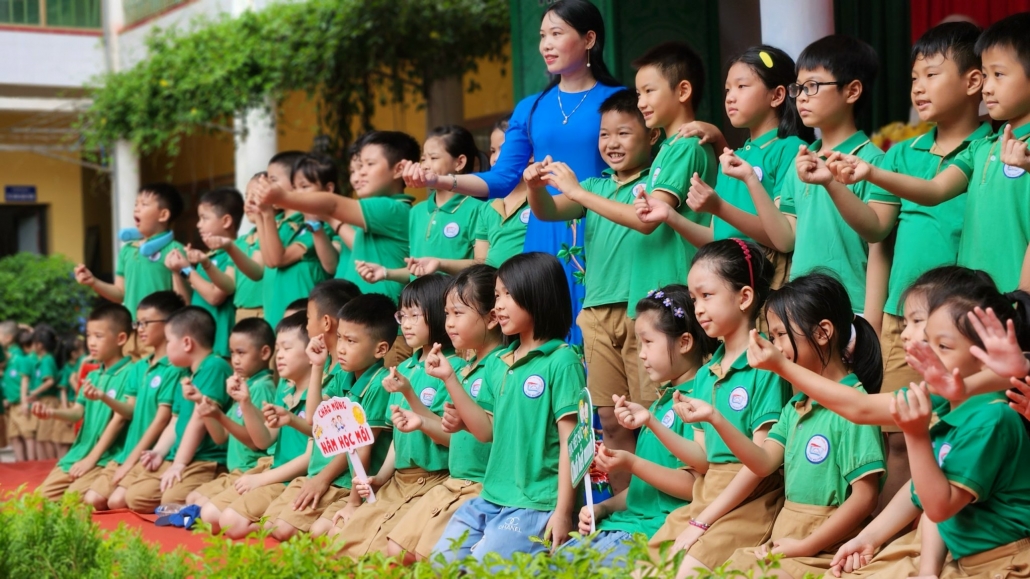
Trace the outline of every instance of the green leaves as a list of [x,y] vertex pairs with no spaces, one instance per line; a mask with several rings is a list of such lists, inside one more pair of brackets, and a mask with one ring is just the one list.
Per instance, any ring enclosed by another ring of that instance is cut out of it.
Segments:
[[92,291],[76,283],[72,275],[73,264],[61,255],[41,256],[28,253],[20,253],[0,259],[0,287],[4,288],[4,299],[0,301],[0,320],[15,320],[33,325],[41,323],[49,324],[59,332],[78,330],[81,324],[80,319],[87,311],[91,304]]
[[268,97],[277,102],[289,93],[300,90],[315,98],[321,127],[334,151],[341,151],[352,138],[352,131],[369,129],[378,93],[386,94],[387,101],[401,102],[411,95],[425,96],[432,81],[474,71],[478,58],[500,59],[509,30],[507,0],[309,0],[295,3],[273,3],[261,11],[194,21],[188,30],[154,29],[147,40],[148,58],[122,73],[101,75],[90,84],[92,104],[77,120],[87,150],[95,150],[121,139],[130,140],[142,155],[164,150],[174,157],[184,136],[231,126],[233,117],[251,108],[265,108]]

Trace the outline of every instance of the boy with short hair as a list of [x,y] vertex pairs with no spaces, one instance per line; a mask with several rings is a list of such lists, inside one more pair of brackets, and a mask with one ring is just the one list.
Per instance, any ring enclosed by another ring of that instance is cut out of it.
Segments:
[[[173,239],[159,248],[146,248],[155,252],[148,255],[142,254],[143,244],[170,231],[173,223],[183,211],[183,199],[174,187],[166,183],[153,183],[141,187],[137,196],[134,211],[135,225],[143,239],[126,243],[119,252],[116,266],[114,283],[109,283],[96,279],[91,271],[82,263],[75,267],[75,276],[78,283],[91,287],[97,294],[111,302],[123,304],[134,316],[141,298],[158,291],[173,290],[173,274],[165,265],[168,254],[175,250],[180,250],[184,247]],[[187,294],[181,294],[186,301],[191,297]]]
[[[166,267],[182,276],[173,279],[179,293],[186,293],[185,285],[189,285],[192,290],[192,305],[202,307],[214,317],[216,324],[215,353],[223,357],[229,356],[229,333],[235,322],[235,306],[232,298],[236,290],[236,272],[232,261],[223,249],[214,249],[206,253],[188,246],[183,253],[178,250],[171,251],[166,260]],[[243,214],[243,198],[237,190],[231,187],[221,187],[202,194],[197,207],[198,219],[197,228],[203,239],[210,239],[214,237],[235,239]]]
[[132,365],[127,377],[126,394],[136,397],[132,407],[104,394],[99,399],[129,422],[123,447],[106,465],[83,496],[83,501],[99,511],[111,508],[124,508],[125,491],[147,467],[140,464],[140,457],[154,446],[172,417],[172,404],[181,379],[186,375],[185,371],[172,365],[167,356],[164,328],[167,319],[186,305],[180,296],[171,290],[152,293],[139,302],[135,327],[140,345],[153,352]]
[[957,265],[985,270],[1003,291],[1030,287],[1026,272],[1030,262],[1027,258],[1030,241],[1030,177],[1022,167],[1006,164],[1000,159],[1007,143],[1002,143],[1003,136],[1025,142],[1030,136],[1030,35],[1030,13],[1024,12],[1004,18],[987,28],[976,41],[975,50],[981,61],[984,74],[982,94],[992,120],[1007,122],[1007,129],[973,143],[955,157],[951,165],[929,179],[887,171],[859,158],[842,157],[841,178],[848,183],[866,180],[900,197],[921,205],[935,206],[967,192],[963,226],[958,249]]
[[99,465],[104,464],[121,449],[125,419],[99,400],[102,394],[130,406],[134,405],[135,397],[127,393],[127,379],[131,359],[122,355],[122,350],[131,331],[132,318],[127,309],[119,304],[103,304],[91,312],[87,322],[87,344],[91,356],[100,362],[100,368],[90,373],[73,406],[68,409],[52,408],[42,405],[34,405],[33,411],[39,419],[59,419],[71,422],[83,421],[81,429],[69,451],[58,463],[38,489],[41,495],[51,500],[58,500],[66,491],[85,492],[103,470]]
[[200,505],[202,518],[211,524],[213,533],[219,531],[218,523],[222,510],[238,497],[233,489],[236,481],[246,475],[257,475],[269,469],[273,460],[268,451],[275,441],[264,435],[264,418],[261,408],[275,399],[276,386],[272,380],[269,364],[275,344],[275,334],[267,322],[258,318],[250,318],[237,323],[230,336],[231,362],[234,373],[226,383],[227,392],[234,402],[226,413],[205,397],[197,407],[197,412],[203,419],[207,430],[217,443],[228,439],[227,464],[229,471],[191,492],[187,499],[188,504]]
[[[224,250],[228,258],[232,260],[234,273],[233,277],[234,283],[233,301],[236,322],[253,317],[263,318],[263,280],[265,267],[261,253],[258,231],[254,229],[246,235],[233,239],[229,237],[213,235],[201,235],[203,241],[211,250]],[[261,213],[256,204],[244,202],[242,212],[254,223],[261,219]],[[267,173],[261,172],[253,176],[247,186],[246,198],[249,199],[258,179]]]
[[232,375],[232,369],[228,362],[214,354],[212,350],[215,334],[214,319],[207,311],[195,306],[188,306],[171,315],[165,324],[166,350],[170,362],[175,366],[190,371],[191,377],[182,379],[181,388],[177,388],[172,408],[173,419],[166,427],[154,449],[143,454],[141,461],[150,469],[157,463],[157,468],[143,472],[126,491],[125,501],[128,508],[141,513],[152,513],[160,504],[182,504],[190,491],[215,478],[225,467],[226,447],[213,441],[206,429],[202,419],[195,411],[196,404],[204,397],[210,398],[220,407],[226,407],[229,399],[225,389],[226,380]]
[[[26,389],[27,397],[22,398],[33,404],[40,404],[54,408],[60,407],[60,399],[61,389],[58,382],[60,374],[54,354],[57,350],[58,342],[56,333],[49,325],[41,324],[34,329],[32,336],[32,348],[35,359],[35,365]],[[41,460],[58,459],[56,443],[58,435],[63,433],[68,423],[60,420],[60,426],[55,421],[41,421],[36,433],[37,456]]]
[[39,420],[31,411],[31,404],[22,398],[22,389],[27,385],[34,367],[34,362],[30,352],[32,343],[32,332],[18,327],[13,323],[13,336],[7,350],[8,359],[5,369],[3,385],[4,391],[4,403],[7,407],[7,436],[15,454],[16,461],[34,461],[37,457],[36,435],[39,425]]
[[[659,136],[658,129],[648,129],[637,105],[637,96],[627,89],[609,96],[600,107],[601,123],[598,146],[609,167],[601,178],[589,178],[580,183],[570,168],[562,163],[535,164],[526,170],[530,189],[529,201],[535,215],[543,221],[563,221],[586,218],[585,254],[595,257],[587,265],[584,278],[586,296],[577,322],[583,333],[588,372],[588,387],[598,408],[606,444],[611,448],[635,451],[634,434],[619,425],[610,402],[614,394],[648,405],[654,394],[642,392],[635,341],[629,337],[634,333],[633,319],[629,317],[629,279],[623,274],[639,256],[633,248],[646,237],[633,205],[637,195],[646,190],[651,160],[651,148]],[[628,486],[628,473],[612,473],[611,484],[616,495]],[[563,194],[552,198],[545,187],[551,184]]]
[[308,341],[306,313],[298,312],[283,319],[277,327],[276,346],[276,369],[282,377],[276,390],[273,404],[265,403],[261,409],[263,415],[261,423],[245,422],[254,441],[275,445],[271,469],[254,475],[244,475],[214,500],[227,505],[222,508],[218,520],[213,522],[214,506],[211,502],[202,509],[201,516],[207,522],[222,529],[227,537],[239,539],[259,530],[258,522],[272,503],[284,492],[291,481],[304,475],[310,461],[309,435],[295,428],[280,429],[278,424],[270,424],[264,420],[270,414],[276,416],[273,405],[291,412],[298,411],[302,420],[306,415],[304,404],[311,367],[306,352]]
[[7,397],[9,391],[8,382],[8,371],[11,367],[11,348],[21,351],[14,344],[17,331],[17,323],[7,320],[0,323],[0,350],[3,354],[0,364],[0,397],[0,442],[4,447],[8,446],[8,425],[9,403]]

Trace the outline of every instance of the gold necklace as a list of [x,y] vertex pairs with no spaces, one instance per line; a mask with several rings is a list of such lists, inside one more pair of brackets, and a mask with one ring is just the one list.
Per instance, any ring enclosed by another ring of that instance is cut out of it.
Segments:
[[559,86],[558,90],[558,94],[557,98],[561,114],[564,118],[562,124],[566,125],[571,117],[578,110],[594,87],[598,86],[596,80],[593,86],[584,93],[584,95],[574,109],[569,114],[565,114],[561,97],[561,90]]

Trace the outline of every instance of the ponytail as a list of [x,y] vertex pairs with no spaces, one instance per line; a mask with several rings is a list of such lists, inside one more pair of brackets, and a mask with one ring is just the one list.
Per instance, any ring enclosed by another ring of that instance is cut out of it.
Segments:
[[[880,392],[884,376],[880,340],[875,330],[867,320],[861,316],[855,315],[853,325],[855,335],[854,346],[850,354],[842,351],[842,356],[846,359],[850,358],[851,371],[858,377],[868,394],[875,394]],[[849,345],[846,341],[842,340],[845,351]]]

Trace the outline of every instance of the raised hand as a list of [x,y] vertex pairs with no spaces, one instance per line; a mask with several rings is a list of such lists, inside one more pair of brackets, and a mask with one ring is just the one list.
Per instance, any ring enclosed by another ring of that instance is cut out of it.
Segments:
[[414,188],[432,188],[438,186],[439,182],[439,176],[433,171],[423,167],[420,163],[404,160],[402,163],[402,176],[407,187]]
[[384,378],[382,382],[384,389],[391,393],[403,393],[411,390],[412,388],[409,380],[404,375],[397,372],[396,367],[392,367],[387,377]]
[[753,368],[775,372],[781,371],[788,362],[778,348],[769,341],[760,335],[757,330],[752,329],[750,333],[747,357],[749,365]]
[[454,375],[454,370],[447,357],[442,354],[442,348],[439,343],[435,343],[428,354],[424,365],[425,371],[429,376],[445,381]]
[[715,409],[709,404],[698,399],[685,396],[677,390],[673,395],[674,403],[672,408],[676,415],[685,423],[691,423],[710,422],[716,413]]
[[746,181],[750,178],[757,176],[752,165],[742,159],[732,149],[726,148],[719,158],[722,172],[728,176],[742,181]]
[[410,274],[419,277],[434,274],[439,270],[441,263],[440,259],[431,257],[413,258],[408,256],[405,260]]
[[241,403],[250,399],[250,395],[249,388],[245,380],[238,374],[235,373],[226,380],[226,390],[231,399]]
[[524,171],[523,177],[527,184],[530,188],[537,189],[545,187],[547,184],[544,178],[548,168],[552,161],[551,156],[547,156],[541,161],[530,164]]
[[931,416],[933,412],[931,402],[925,384],[911,384],[910,389],[897,391],[890,405],[890,412],[896,423],[906,436],[928,436]]
[[354,264],[356,270],[363,280],[369,283],[375,283],[386,279],[387,271],[384,266],[355,259]]
[[925,383],[939,395],[951,400],[960,400],[966,398],[968,394],[966,386],[958,368],[949,371],[927,342],[915,341],[908,344],[906,350],[906,363],[913,369],[922,375]]
[[391,405],[391,419],[395,428],[401,432],[408,433],[419,430],[423,424],[422,418],[412,411],[402,408],[397,405]]
[[799,153],[795,160],[798,177],[803,182],[809,184],[826,185],[833,180],[833,176],[826,164],[816,153],[809,150],[806,145],[799,146]]
[[614,413],[619,423],[625,428],[632,430],[640,428],[648,424],[651,418],[651,414],[649,410],[641,405],[627,400],[625,396],[613,395],[613,401],[615,402]]
[[287,409],[267,402],[265,402],[262,408],[262,412],[265,420],[266,427],[271,428],[281,428],[287,426],[290,422],[291,413]]
[[312,366],[317,369],[323,368],[329,356],[323,333],[309,339],[305,352]]
[[709,213],[713,214],[717,212],[721,206],[722,200],[714,189],[702,180],[696,172],[695,172],[691,178],[686,202],[689,208],[698,213]]
[[76,282],[81,285],[92,287],[96,281],[91,271],[83,264],[78,264],[74,269],[74,274]]
[[174,249],[168,253],[164,262],[167,269],[177,273],[181,272],[185,268],[190,266],[189,262],[179,249]]
[[644,223],[664,223],[669,219],[672,209],[669,205],[661,201],[656,201],[648,193],[644,193],[637,196],[634,202],[634,206],[638,219]]
[[594,463],[601,471],[607,473],[621,471],[630,472],[636,459],[635,454],[627,451],[608,448],[602,442],[595,456]]
[[564,163],[556,162],[549,165],[543,175],[542,179],[545,183],[549,184],[557,189],[563,194],[569,197],[579,189],[579,181],[573,170]]
[[444,402],[444,412],[441,418],[441,424],[443,432],[451,434],[464,430],[468,430],[466,426],[453,403],[449,402]]
[[1001,161],[1006,165],[1024,170],[1025,171],[1030,171],[1030,151],[1026,140],[1017,139],[1013,134],[1011,124],[1009,123],[1005,125],[1001,138]]
[[982,362],[984,366],[999,376],[1021,378],[1030,373],[1030,364],[1019,345],[1016,335],[1014,321],[1011,319],[1003,326],[991,307],[986,310],[977,307],[966,315],[985,346],[982,348],[976,345],[970,346],[970,353]]

